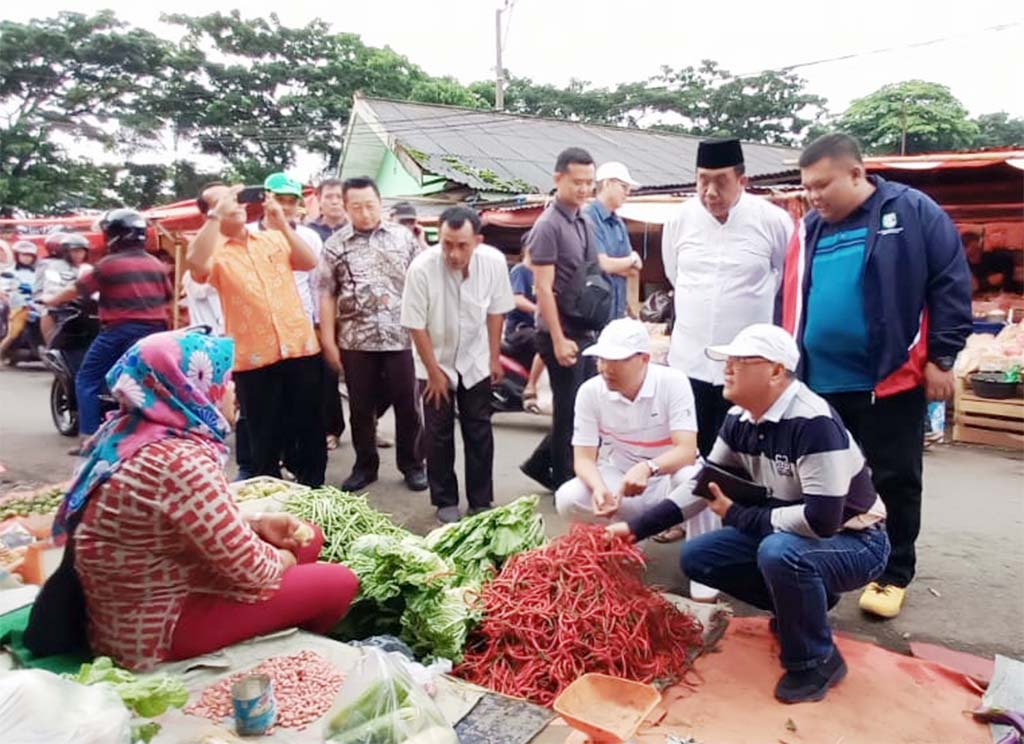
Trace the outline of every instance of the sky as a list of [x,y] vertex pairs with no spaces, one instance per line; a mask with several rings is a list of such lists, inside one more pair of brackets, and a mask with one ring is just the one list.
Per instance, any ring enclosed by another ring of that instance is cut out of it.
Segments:
[[[681,67],[712,59],[734,74],[741,74],[850,55],[851,59],[798,68],[810,92],[827,98],[829,111],[840,114],[853,100],[889,83],[918,78],[947,85],[973,115],[1003,110],[1024,117],[1024,7],[1004,0],[934,0],[930,3],[871,0],[843,4],[804,0],[770,3],[746,1],[629,0],[625,2],[565,0],[514,0],[505,15],[503,65],[513,75],[562,86],[574,77],[602,86],[645,79],[665,65]],[[450,75],[465,83],[495,75],[495,9],[508,0],[385,0],[281,3],[277,0],[245,0],[243,17],[277,14],[286,25],[303,25],[317,16],[331,23],[335,30],[358,33],[368,45],[392,47],[433,75]],[[88,12],[108,7],[130,22],[170,36],[174,30],[160,24],[157,5],[124,0],[73,3],[36,0],[21,4],[6,3],[0,17],[20,21],[52,15],[62,10]],[[232,2],[212,6],[209,0],[177,0],[163,9],[195,15],[232,8]],[[1003,31],[984,30],[1013,23]]]

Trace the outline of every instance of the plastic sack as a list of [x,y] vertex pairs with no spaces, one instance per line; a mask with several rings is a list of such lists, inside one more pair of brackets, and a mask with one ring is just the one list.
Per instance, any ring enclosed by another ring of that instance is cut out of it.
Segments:
[[457,735],[429,696],[416,684],[400,659],[374,648],[368,648],[359,663],[348,675],[330,714],[324,739],[333,744],[458,744]]
[[103,686],[84,686],[43,670],[29,669],[15,671],[0,675],[0,730],[4,744],[131,744],[132,739],[130,715],[117,693]]

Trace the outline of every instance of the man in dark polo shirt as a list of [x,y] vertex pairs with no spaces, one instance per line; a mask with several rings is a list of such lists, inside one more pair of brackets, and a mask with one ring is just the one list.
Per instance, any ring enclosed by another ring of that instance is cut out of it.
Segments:
[[[142,215],[131,209],[118,209],[108,212],[101,222],[108,253],[97,263],[94,270],[84,275],[72,286],[47,301],[48,305],[55,306],[68,302],[78,296],[86,297],[99,292],[99,317],[103,329],[92,342],[76,376],[76,395],[79,407],[79,432],[84,437],[91,435],[99,428],[101,421],[100,395],[107,372],[120,357],[140,338],[167,329],[167,308],[174,294],[166,267],[156,258],[145,251],[147,221]],[[70,454],[77,454],[77,446]]]
[[551,431],[521,468],[526,475],[553,491],[574,476],[571,444],[576,393],[581,384],[596,371],[592,358],[581,357],[581,351],[594,342],[593,333],[574,328],[559,310],[556,297],[569,286],[577,269],[595,249],[593,235],[580,210],[592,193],[595,175],[594,160],[586,150],[574,147],[565,150],[558,156],[555,169],[556,198],[538,219],[528,235],[525,246],[533,270],[538,309],[536,342],[538,351],[548,370],[553,397],[553,415]]

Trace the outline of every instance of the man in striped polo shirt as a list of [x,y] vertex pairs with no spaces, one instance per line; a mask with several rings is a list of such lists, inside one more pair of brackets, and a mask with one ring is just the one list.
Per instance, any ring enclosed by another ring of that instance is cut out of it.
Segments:
[[[139,212],[129,209],[115,209],[107,213],[100,222],[108,253],[96,263],[94,270],[81,276],[74,285],[46,301],[46,305],[55,306],[71,301],[77,296],[84,298],[99,292],[99,319],[102,325],[101,333],[93,340],[76,376],[76,396],[79,408],[79,432],[84,437],[90,436],[99,428],[101,421],[101,407],[99,399],[107,372],[120,357],[138,340],[150,334],[166,330],[168,309],[173,293],[167,267],[158,259],[146,252],[147,221]],[[69,454],[79,454],[76,446]]]
[[713,482],[709,488],[715,499],[706,502],[683,488],[635,519],[609,527],[611,533],[643,539],[708,507],[722,518],[725,528],[687,541],[682,552],[682,567],[688,576],[774,614],[785,672],[774,693],[782,703],[818,701],[846,675],[846,665],[832,638],[826,612],[838,602],[841,593],[862,587],[882,573],[891,550],[884,526],[886,510],[876,491],[863,455],[832,407],[794,377],[800,357],[794,340],[784,329],[759,323],[742,330],[729,345],[707,348],[708,357],[725,363],[725,397],[733,402],[708,461],[769,488],[769,497],[763,505],[737,505]]

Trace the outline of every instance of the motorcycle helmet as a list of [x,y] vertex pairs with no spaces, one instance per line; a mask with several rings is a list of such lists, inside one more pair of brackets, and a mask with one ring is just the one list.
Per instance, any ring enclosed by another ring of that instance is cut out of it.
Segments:
[[75,233],[66,233],[61,238],[59,245],[61,251],[66,258],[72,250],[79,249],[88,252],[90,248],[90,243],[83,235]]
[[113,252],[135,248],[144,248],[146,240],[147,221],[140,213],[135,210],[124,208],[108,211],[101,220],[100,224],[108,249]]
[[31,255],[34,257],[38,257],[38,248],[35,243],[25,240],[19,240],[11,247],[14,254],[20,254]]

